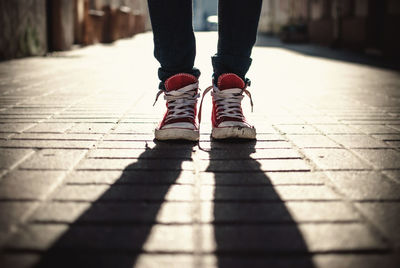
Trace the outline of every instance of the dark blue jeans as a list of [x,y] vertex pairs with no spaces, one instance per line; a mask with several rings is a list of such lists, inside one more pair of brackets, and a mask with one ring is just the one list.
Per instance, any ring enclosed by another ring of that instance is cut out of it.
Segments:
[[[192,0],[148,0],[150,15],[154,37],[154,54],[161,66],[158,71],[158,75],[161,81],[160,87],[162,88],[164,81],[171,76],[178,73],[188,73],[198,77],[201,72],[194,65],[196,50],[195,39],[192,24]],[[252,49],[255,43],[262,2],[262,0],[219,0],[218,13],[219,21],[218,28],[219,36],[217,52],[212,58],[212,62],[214,74],[214,80],[216,81],[219,75],[225,73],[234,73],[244,79],[252,61],[250,57]]]

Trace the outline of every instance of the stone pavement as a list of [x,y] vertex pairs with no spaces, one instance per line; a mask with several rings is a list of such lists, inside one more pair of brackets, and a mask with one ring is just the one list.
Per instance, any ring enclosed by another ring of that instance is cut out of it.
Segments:
[[[387,66],[351,53],[334,51],[309,45],[280,46],[279,42],[262,37],[253,52],[253,65],[249,75],[253,82],[251,89],[255,105],[254,112],[250,113],[248,98],[244,98],[245,112],[258,129],[258,142],[210,142],[210,97],[206,96],[200,144],[153,141],[153,130],[164,109],[163,100],[152,107],[158,83],[156,78],[157,64],[152,57],[152,35],[148,33],[110,45],[98,45],[42,58],[30,58],[0,63],[0,227],[1,267],[211,267],[399,267],[400,241],[400,73]],[[207,87],[211,81],[210,57],[215,51],[216,33],[199,33],[197,66],[202,69],[201,88]]]

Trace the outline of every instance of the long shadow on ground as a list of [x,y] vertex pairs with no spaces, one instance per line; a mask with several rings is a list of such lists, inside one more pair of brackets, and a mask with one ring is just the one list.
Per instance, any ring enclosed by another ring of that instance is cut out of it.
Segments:
[[215,238],[218,267],[222,268],[245,267],[314,267],[311,257],[308,253],[308,248],[296,223],[278,194],[274,189],[269,178],[262,170],[260,163],[250,156],[255,152],[255,141],[246,141],[239,143],[224,142],[213,142],[209,153],[210,163],[206,171],[214,173],[215,182],[214,203],[214,222],[213,226]]
[[120,178],[100,197],[95,201],[87,211],[82,214],[52,246],[44,255],[35,267],[115,267],[130,268],[134,267],[152,228],[156,224],[157,215],[165,200],[170,187],[175,183],[182,171],[182,165],[184,161],[191,161],[191,157],[194,143],[165,143],[157,142],[155,147],[146,149],[139,157],[136,162],[131,164],[125,168]]
[[[168,197],[169,191],[177,181],[185,178],[182,168],[192,161],[193,143],[157,143],[155,147],[144,151],[135,162],[125,168],[120,178],[89,207],[45,253],[36,267],[113,267],[130,268],[135,267],[151,234],[151,230],[159,221],[158,216],[163,204]],[[204,189],[214,190],[213,200],[208,203],[214,212],[210,224],[205,223],[201,226],[204,235],[211,234],[215,239],[215,247],[213,251],[217,257],[217,267],[223,268],[244,267],[313,267],[307,246],[295,222],[271,184],[269,179],[262,170],[259,162],[250,156],[255,150],[255,142],[230,143],[212,142],[209,153],[210,163],[206,170],[215,177],[215,185],[203,185]],[[179,242],[182,237],[175,238],[173,233],[170,242],[163,240],[162,244],[174,244],[174,238],[178,241],[176,248],[180,250]],[[190,220],[185,226],[190,225]],[[174,262],[173,258],[168,263]]]

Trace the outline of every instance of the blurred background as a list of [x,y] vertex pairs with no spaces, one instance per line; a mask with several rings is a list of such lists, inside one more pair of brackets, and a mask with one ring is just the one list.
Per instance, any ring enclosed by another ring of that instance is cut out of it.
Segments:
[[[146,0],[1,0],[0,6],[0,60],[37,55],[44,55],[49,52],[72,49],[76,45],[88,45],[96,43],[110,43],[118,39],[129,37],[151,29]],[[264,0],[259,27],[260,33],[279,37],[284,42],[307,42],[316,43],[335,48],[342,48],[385,57],[394,57],[399,58],[400,36],[397,31],[400,24],[400,0]],[[218,26],[217,10],[218,0],[193,0],[193,23],[195,31],[216,31]]]

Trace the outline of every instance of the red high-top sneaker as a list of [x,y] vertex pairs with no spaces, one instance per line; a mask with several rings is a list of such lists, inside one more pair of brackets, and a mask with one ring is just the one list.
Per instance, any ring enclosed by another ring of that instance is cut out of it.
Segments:
[[176,74],[165,81],[165,91],[160,92],[158,95],[164,92],[164,98],[166,101],[167,110],[158,128],[155,129],[155,138],[158,140],[174,140],[179,139],[195,141],[199,140],[199,133],[198,126],[196,122],[197,104],[197,99],[199,98],[198,89],[198,80],[195,76],[188,74],[183,73],[179,74]]
[[[244,97],[243,93],[245,93],[251,98],[249,91],[247,91],[245,82],[238,76],[232,73],[221,74],[218,80],[217,86],[213,85],[213,90],[211,94],[213,98],[212,121],[212,137],[215,139],[226,139],[230,138],[249,139],[256,139],[256,131],[254,127],[249,124],[246,120],[241,107],[241,102]],[[203,95],[207,93],[205,91]]]

